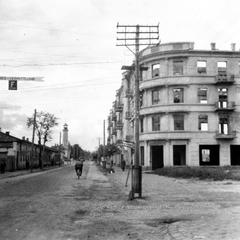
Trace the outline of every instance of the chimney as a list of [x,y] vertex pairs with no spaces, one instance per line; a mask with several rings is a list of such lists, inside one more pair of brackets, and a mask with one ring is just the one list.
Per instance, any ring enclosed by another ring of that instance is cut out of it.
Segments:
[[8,131],[7,130],[6,135],[9,135],[11,133]]
[[25,140],[25,136],[24,137],[23,135],[22,140]]
[[216,50],[216,43],[211,43],[211,50]]
[[236,51],[236,43],[231,43],[231,49],[232,51]]
[[1,131],[1,126],[0,128],[0,133]]
[[25,139],[28,141],[29,141],[29,138]]

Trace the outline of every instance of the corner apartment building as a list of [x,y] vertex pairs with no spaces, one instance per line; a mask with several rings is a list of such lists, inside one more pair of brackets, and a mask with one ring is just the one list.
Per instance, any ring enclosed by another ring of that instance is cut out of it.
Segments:
[[[237,156],[240,151],[240,79],[240,52],[235,50],[235,44],[231,44],[231,50],[217,50],[215,44],[211,44],[210,50],[194,50],[194,42],[178,42],[163,44],[145,49],[140,54],[140,65],[149,69],[141,73],[140,84],[141,95],[140,112],[140,163],[147,168],[155,169],[167,166],[187,165],[192,166],[198,166],[211,165],[215,166],[230,165],[240,165],[240,160]],[[123,116],[124,121],[122,137],[123,143],[127,136],[134,136],[133,128],[134,118],[126,118],[126,112],[134,111],[134,98],[124,96]],[[128,91],[134,94],[134,71],[128,71],[123,74],[122,87],[122,92]]]

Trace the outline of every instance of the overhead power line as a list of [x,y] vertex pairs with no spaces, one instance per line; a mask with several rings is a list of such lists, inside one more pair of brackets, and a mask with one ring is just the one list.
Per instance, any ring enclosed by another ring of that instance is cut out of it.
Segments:
[[15,65],[4,64],[0,64],[0,66],[7,67],[26,67],[30,66],[30,67],[47,66],[67,66],[72,65],[70,66],[75,65],[87,65],[102,64],[106,64],[119,63],[123,61],[108,61],[106,62],[85,62],[79,63],[81,62],[77,63],[78,62],[72,63],[56,63],[40,64],[29,64],[31,63],[27,64]]

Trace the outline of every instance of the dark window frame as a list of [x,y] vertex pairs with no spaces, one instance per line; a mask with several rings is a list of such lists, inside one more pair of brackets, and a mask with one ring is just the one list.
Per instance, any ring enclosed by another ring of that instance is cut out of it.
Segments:
[[183,72],[183,60],[174,60],[173,63],[173,75],[175,75],[179,76],[184,75]]
[[[203,73],[207,73],[207,62],[204,60],[198,60],[197,63],[197,72],[201,74]],[[200,63],[205,63],[205,66],[201,66],[202,64]]]
[[180,115],[173,115],[174,123],[174,130],[184,130],[184,115],[178,114]]
[[[208,131],[208,115],[200,115],[198,116],[199,130],[202,131]],[[205,129],[207,130],[203,129],[202,124],[205,124],[203,123],[207,124],[207,129]]]
[[160,126],[161,116],[159,115],[154,115],[156,116],[152,116],[152,131],[160,131]]
[[173,91],[173,103],[184,103],[184,88],[174,88]]
[[151,66],[152,72],[152,78],[160,77],[160,63],[159,63],[152,64],[152,68]]
[[159,90],[152,90],[152,105],[158,104],[160,101],[160,96],[159,98],[160,93]]
[[[207,103],[208,102],[207,97],[208,93],[208,89],[206,88],[198,88],[198,102],[201,103]],[[204,93],[205,90],[206,93]]]

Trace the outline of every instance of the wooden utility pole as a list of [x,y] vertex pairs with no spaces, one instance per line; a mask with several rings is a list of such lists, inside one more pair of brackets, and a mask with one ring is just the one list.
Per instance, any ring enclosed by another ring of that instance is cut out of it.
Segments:
[[105,153],[105,119],[103,122],[103,166],[106,170],[106,166]]
[[59,166],[61,166],[61,133],[60,131],[59,144]]
[[33,154],[34,156],[33,151],[34,142],[35,132],[36,118],[36,108],[34,111],[33,129],[32,139],[31,150],[31,161],[30,165],[32,166],[30,166],[31,170],[31,174],[33,171]]
[[[140,159],[139,128],[139,115],[140,95],[139,84],[140,70],[143,71],[149,69],[145,67],[140,67],[139,62],[139,46],[144,45],[151,46],[159,44],[159,42],[152,42],[152,40],[159,40],[159,25],[154,26],[140,25],[119,25],[118,23],[117,28],[121,30],[116,32],[119,34],[124,34],[124,38],[116,38],[121,43],[116,46],[124,46],[128,48],[135,56],[135,68],[132,66],[123,66],[121,70],[130,70],[135,71],[135,108],[134,119],[135,117],[134,124],[135,145],[134,164],[132,170],[132,185],[131,198],[134,198],[135,193],[138,193],[140,198],[142,197],[142,173],[140,163]],[[133,52],[128,46],[135,46],[135,52]],[[140,31],[140,27],[144,29],[143,31]]]

